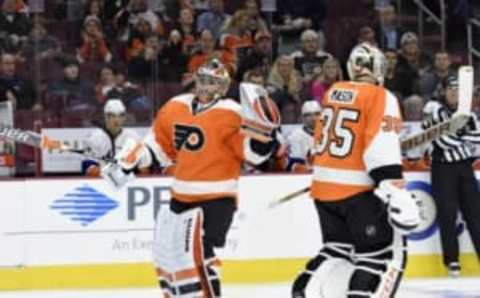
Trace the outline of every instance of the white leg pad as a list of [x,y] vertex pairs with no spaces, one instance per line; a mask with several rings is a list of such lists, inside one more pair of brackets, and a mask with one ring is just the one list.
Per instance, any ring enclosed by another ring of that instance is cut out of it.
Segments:
[[160,286],[166,298],[167,297],[195,298],[211,296],[206,286],[200,269],[203,265],[203,246],[202,239],[203,213],[200,208],[196,208],[177,214],[170,211],[160,213],[157,219],[153,249],[153,255]]
[[[347,294],[349,282],[351,276],[355,268],[353,264],[345,259],[337,258],[332,258],[323,262],[319,269],[315,274],[313,278],[312,283],[307,290],[307,297],[334,298],[345,298]],[[312,289],[316,289],[317,295],[309,295]],[[318,288],[320,293],[320,296],[318,296]],[[319,286],[315,286],[316,283]]]

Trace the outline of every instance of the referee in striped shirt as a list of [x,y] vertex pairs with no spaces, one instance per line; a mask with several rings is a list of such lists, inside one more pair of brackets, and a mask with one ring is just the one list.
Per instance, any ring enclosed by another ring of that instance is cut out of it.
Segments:
[[[455,134],[445,135],[432,142],[428,150],[431,160],[431,177],[432,189],[437,209],[443,255],[443,261],[450,275],[454,277],[460,275],[459,247],[456,229],[456,222],[458,211],[460,210],[468,228],[478,257],[480,258],[480,194],[472,165],[474,160],[472,144],[480,144],[480,131],[473,113],[467,124]],[[425,129],[449,119],[455,111],[458,101],[458,80],[456,76],[452,76],[447,79],[447,84],[444,98],[438,101],[429,101],[424,108],[424,120],[421,127]]]

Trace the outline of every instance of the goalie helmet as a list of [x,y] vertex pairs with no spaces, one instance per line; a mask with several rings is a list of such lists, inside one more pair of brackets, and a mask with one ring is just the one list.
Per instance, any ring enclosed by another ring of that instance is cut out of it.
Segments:
[[386,73],[386,60],[382,52],[376,47],[368,43],[364,42],[356,46],[352,51],[348,60],[347,65],[347,69],[351,80],[356,81],[360,81],[365,77],[373,79],[377,83],[381,85],[383,84]]
[[224,96],[228,90],[230,83],[230,77],[228,71],[224,65],[217,59],[212,59],[212,60],[203,65],[199,68],[195,74],[195,92],[201,102],[206,102],[218,97]]

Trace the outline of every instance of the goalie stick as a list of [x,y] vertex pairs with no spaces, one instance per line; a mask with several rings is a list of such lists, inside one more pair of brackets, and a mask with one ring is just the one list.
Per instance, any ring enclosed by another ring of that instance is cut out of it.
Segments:
[[[431,127],[417,134],[412,135],[401,141],[401,147],[402,151],[407,151],[423,145],[432,141],[442,136],[443,135],[455,133],[467,123],[470,116],[473,95],[474,77],[474,71],[472,66],[463,66],[458,69],[459,85],[459,97],[457,110],[453,115],[451,119]],[[273,208],[291,200],[310,191],[310,187],[306,187],[304,188],[277,199],[269,203],[268,208]]]
[[0,125],[0,138],[34,147],[43,150],[56,150],[78,154],[82,155],[85,157],[101,161],[108,162],[114,162],[114,159],[101,158],[95,157],[90,154],[88,150],[76,149],[72,148],[67,144],[58,140],[56,140],[32,131],[24,130],[18,128],[14,128],[1,124]]

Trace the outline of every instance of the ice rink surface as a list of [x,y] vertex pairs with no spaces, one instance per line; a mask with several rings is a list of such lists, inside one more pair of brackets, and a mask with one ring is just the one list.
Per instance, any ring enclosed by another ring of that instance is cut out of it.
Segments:
[[[458,279],[428,279],[408,280],[403,283],[396,298],[480,298],[480,278],[460,278]],[[0,298],[161,298],[160,292],[156,289],[117,289],[113,290],[81,290],[59,291],[0,292]],[[224,291],[223,297],[228,298],[289,298],[289,284],[266,284],[264,285],[226,285]],[[307,298],[319,298],[318,295],[310,294]]]

